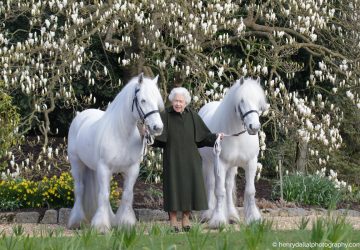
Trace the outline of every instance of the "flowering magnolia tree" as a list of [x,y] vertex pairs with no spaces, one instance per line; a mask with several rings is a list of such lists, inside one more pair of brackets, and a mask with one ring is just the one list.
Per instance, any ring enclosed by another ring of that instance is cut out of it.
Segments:
[[[359,5],[357,0],[343,1],[310,0],[272,1],[179,1],[160,0],[152,1],[97,0],[89,1],[57,0],[35,0],[13,1],[0,1],[0,33],[1,79],[9,91],[27,104],[23,117],[23,130],[36,124],[43,136],[43,144],[47,144],[49,134],[56,134],[57,124],[51,121],[51,113],[58,109],[59,113],[65,108],[80,109],[97,102],[96,85],[113,90],[112,97],[123,83],[143,70],[148,75],[159,74],[164,98],[172,85],[182,85],[192,90],[194,107],[198,108],[208,101],[221,99],[233,82],[241,76],[260,77],[268,97],[270,108],[264,122],[264,132],[260,133],[263,151],[267,147],[264,162],[275,167],[277,160],[282,158],[288,166],[296,165],[301,171],[307,166],[323,165],[331,161],[331,154],[341,148],[343,141],[340,129],[347,113],[355,114],[359,122],[359,73]],[[358,135],[360,130],[357,126],[354,133]]]

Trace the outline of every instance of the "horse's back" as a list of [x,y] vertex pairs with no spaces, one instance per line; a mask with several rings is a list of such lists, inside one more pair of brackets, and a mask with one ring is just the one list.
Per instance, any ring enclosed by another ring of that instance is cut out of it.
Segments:
[[[199,111],[199,115],[203,120],[204,122],[212,132],[217,132],[213,130],[211,122],[211,118],[213,117],[213,115],[217,109],[220,104],[220,102],[216,101],[212,102],[210,102],[204,105]],[[199,152],[203,160],[203,164],[211,164],[209,163],[211,162],[207,161],[213,157],[212,151],[212,148],[208,147],[202,147],[204,148],[199,148]]]
[[87,109],[77,114],[71,123],[69,131],[69,138],[70,140],[71,133],[77,133],[84,124],[94,123],[95,122],[101,118],[104,113],[103,111],[96,109]]
[[[96,109],[87,109],[77,114],[73,120],[70,126],[68,138],[68,154],[72,154],[79,148],[77,144],[78,139],[79,141],[84,140],[81,138],[79,138],[79,132],[85,128],[89,129],[89,127],[97,121],[103,116],[104,112],[100,110]],[[89,137],[93,137],[94,135],[89,133]]]
[[[217,109],[220,104],[220,102],[218,101],[214,101],[206,104],[199,110],[199,114],[200,116],[203,120],[208,127],[210,124],[211,119],[213,115]],[[211,129],[210,126],[209,128]]]

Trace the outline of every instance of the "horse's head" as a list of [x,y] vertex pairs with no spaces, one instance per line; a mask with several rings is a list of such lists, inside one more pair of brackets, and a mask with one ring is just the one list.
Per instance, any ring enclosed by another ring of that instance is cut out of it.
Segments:
[[156,136],[161,134],[163,129],[163,124],[159,112],[160,110],[164,109],[164,104],[160,93],[157,85],[158,75],[153,79],[145,77],[142,72],[138,77],[138,82],[135,89],[135,95],[133,101],[133,108],[139,119],[143,121],[151,135],[155,135]]
[[236,105],[236,111],[244,123],[247,131],[250,135],[254,135],[258,132],[261,127],[259,116],[262,112],[266,110],[268,105],[267,104],[265,94],[260,84],[260,77],[255,80],[250,78],[245,79],[242,77],[235,83],[240,85],[239,90],[240,96],[239,94],[238,102]]

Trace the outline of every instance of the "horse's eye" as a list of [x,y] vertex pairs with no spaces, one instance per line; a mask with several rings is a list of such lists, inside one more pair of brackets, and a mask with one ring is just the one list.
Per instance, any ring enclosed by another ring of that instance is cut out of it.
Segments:
[[143,104],[147,102],[146,101],[145,99],[141,99],[141,103]]

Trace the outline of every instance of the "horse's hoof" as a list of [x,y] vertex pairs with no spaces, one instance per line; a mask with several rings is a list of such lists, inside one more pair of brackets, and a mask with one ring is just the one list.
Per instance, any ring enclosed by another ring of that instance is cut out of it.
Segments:
[[67,228],[73,230],[80,229],[84,224],[88,224],[88,221],[85,219],[80,219],[76,220],[72,219],[69,219],[69,221],[67,225]]
[[240,217],[238,216],[230,216],[228,222],[229,220],[229,224],[238,224],[240,221]]
[[249,215],[245,217],[246,224],[249,224],[256,221],[261,221],[262,219],[260,212],[256,211],[258,212]]
[[240,217],[237,211],[238,210],[233,210],[235,211],[229,211],[228,214],[228,218],[230,223],[233,224],[238,223],[240,221]]
[[117,222],[115,226],[113,227],[116,227],[120,229],[130,229],[134,227],[135,227],[136,223],[129,223],[121,222]]
[[254,222],[261,222],[262,220],[261,216],[260,218],[254,219],[256,218],[251,218],[246,220],[246,224],[248,225]]
[[237,219],[231,218],[229,220],[229,224],[239,224],[240,220],[241,219]]
[[136,217],[128,216],[127,218],[124,217],[120,218],[118,217],[115,223],[117,227],[126,228],[128,229],[134,227],[136,224]]
[[227,224],[227,220],[226,220],[225,216],[220,217],[216,218],[214,218],[214,216],[209,220],[208,225],[208,227],[212,229],[220,228],[221,227],[226,225]]
[[94,229],[100,234],[107,234],[110,230],[111,229],[104,227],[106,228],[100,228]]
[[199,223],[203,223],[201,224],[205,223],[208,223],[210,219],[208,218],[201,217]]
[[71,223],[73,224],[69,224],[68,223],[67,228],[71,230],[75,230],[80,229],[81,225],[80,227],[80,223]]
[[101,234],[105,234],[109,232],[110,231],[110,227],[106,225],[102,224],[103,225],[92,225],[92,226],[97,232]]
[[213,210],[207,210],[201,213],[201,218],[200,216],[201,220],[199,220],[203,223],[210,221],[211,218],[213,213]]
[[209,221],[208,226],[208,228],[213,229],[217,229],[221,227],[226,225],[227,223],[223,221]]
[[130,230],[131,229],[135,227],[135,223],[119,223],[118,225],[117,223],[117,228],[120,229]]
[[100,233],[106,233],[111,229],[111,225],[109,220],[106,219],[106,217],[96,216],[92,219],[91,226],[93,228]]
[[130,228],[134,226],[135,226],[137,220],[134,212],[133,209],[129,209],[127,210],[121,210],[121,212],[117,213],[115,219],[115,224],[118,226],[122,227],[126,227]]

